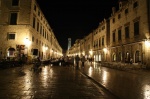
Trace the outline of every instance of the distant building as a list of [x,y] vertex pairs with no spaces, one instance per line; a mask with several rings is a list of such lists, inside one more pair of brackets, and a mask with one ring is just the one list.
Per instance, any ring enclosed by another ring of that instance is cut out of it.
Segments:
[[70,49],[71,45],[71,38],[68,38],[68,51]]

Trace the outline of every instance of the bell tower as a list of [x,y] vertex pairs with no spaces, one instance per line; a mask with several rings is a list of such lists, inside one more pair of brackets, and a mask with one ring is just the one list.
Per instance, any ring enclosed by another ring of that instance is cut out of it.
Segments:
[[68,51],[70,49],[71,45],[71,38],[68,38]]

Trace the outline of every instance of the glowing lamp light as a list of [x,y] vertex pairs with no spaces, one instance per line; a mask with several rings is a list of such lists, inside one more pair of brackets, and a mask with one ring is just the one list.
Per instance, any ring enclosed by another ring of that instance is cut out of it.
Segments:
[[89,52],[91,56],[93,53],[93,51],[91,50]]
[[145,45],[149,47],[150,45],[150,41],[148,40],[146,40],[145,43]]
[[106,54],[108,50],[107,49],[107,48],[104,48],[103,50]]
[[31,45],[31,41],[27,38],[25,38],[24,42],[26,46],[30,46]]
[[45,47],[45,50],[48,50],[48,47]]

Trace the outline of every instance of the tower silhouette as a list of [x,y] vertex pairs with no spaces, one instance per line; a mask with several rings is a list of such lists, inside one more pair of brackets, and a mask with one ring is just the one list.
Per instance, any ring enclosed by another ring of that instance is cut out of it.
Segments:
[[71,38],[68,38],[68,51],[70,49],[71,45]]

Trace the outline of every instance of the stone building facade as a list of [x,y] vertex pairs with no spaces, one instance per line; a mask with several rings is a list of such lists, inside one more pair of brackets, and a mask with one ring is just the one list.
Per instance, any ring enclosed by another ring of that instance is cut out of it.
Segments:
[[0,0],[0,35],[1,33],[0,40],[0,57],[3,58],[18,58],[23,56],[21,55],[25,55],[29,60],[36,56],[38,56],[42,58],[43,59],[48,59],[54,57],[58,57],[62,55],[62,49],[59,44],[49,24],[37,3],[36,0]]
[[148,40],[150,31],[149,30],[149,11],[149,0],[129,0],[127,1],[119,2],[119,9],[116,13],[114,6],[112,9],[112,15],[110,18],[110,45],[111,61],[122,62],[130,62],[131,57],[132,58],[134,63],[146,63],[146,54],[148,55],[150,53],[146,53],[145,45],[145,40]]
[[[94,30],[91,34],[92,47],[89,51],[92,49],[93,53],[94,61],[98,61],[105,62],[103,61],[112,62],[123,62],[129,63],[131,58],[133,61],[133,63],[144,64],[146,64],[149,68],[150,64],[150,1],[148,0],[120,0],[118,4],[119,4],[119,7],[116,11],[116,7],[112,7],[112,12],[111,16],[107,19],[105,19],[99,24],[98,28]],[[88,46],[85,46],[85,50],[86,48]]]

